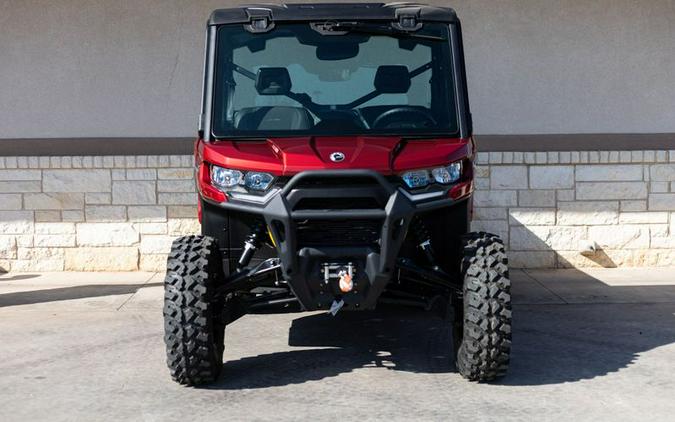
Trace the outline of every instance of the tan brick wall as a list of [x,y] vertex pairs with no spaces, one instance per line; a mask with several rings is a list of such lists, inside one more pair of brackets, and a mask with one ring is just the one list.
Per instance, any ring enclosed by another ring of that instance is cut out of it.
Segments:
[[6,271],[103,271],[164,270],[166,258],[172,239],[183,234],[198,233],[200,229],[197,219],[197,197],[193,177],[193,158],[189,156],[76,156],[72,157],[0,157],[0,268]]
[[[476,163],[476,187],[473,229],[494,232],[504,237],[513,267],[626,266],[675,266],[675,151],[603,151],[599,152],[507,152],[479,153]],[[193,177],[193,158],[189,156],[74,156],[70,157],[0,157],[0,268],[6,271],[121,270],[163,270],[171,240],[180,235],[199,232],[196,207],[197,199]],[[598,252],[592,256],[582,256],[579,250],[591,243],[597,244]]]
[[[583,152],[501,152],[479,153],[476,162],[476,191],[473,230],[487,230],[501,235],[508,246],[511,263],[514,267],[659,266],[675,266],[675,151],[587,151]],[[597,253],[583,256],[580,251],[591,244],[597,246]]]

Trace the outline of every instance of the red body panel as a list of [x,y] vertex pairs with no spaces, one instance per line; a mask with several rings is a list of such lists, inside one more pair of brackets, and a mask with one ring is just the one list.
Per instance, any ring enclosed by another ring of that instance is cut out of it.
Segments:
[[[358,136],[356,137],[312,137],[278,138],[262,141],[240,140],[222,140],[210,143],[198,140],[196,146],[196,152],[200,160],[226,168],[269,172],[277,176],[289,176],[308,170],[335,169],[367,169],[374,170],[386,175],[399,173],[406,170],[433,167],[447,164],[473,155],[474,145],[471,139],[444,138],[402,141],[400,137],[378,137]],[[329,155],[334,152],[342,152],[345,156],[344,161],[337,163],[330,160]]]

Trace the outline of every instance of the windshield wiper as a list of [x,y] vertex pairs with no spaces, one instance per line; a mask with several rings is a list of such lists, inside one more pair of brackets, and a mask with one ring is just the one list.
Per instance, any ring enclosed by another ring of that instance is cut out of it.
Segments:
[[320,26],[322,30],[328,32],[348,32],[368,34],[379,35],[386,35],[394,37],[400,37],[420,39],[432,41],[447,41],[447,39],[443,37],[428,35],[418,34],[400,29],[391,26],[357,22],[328,22]]

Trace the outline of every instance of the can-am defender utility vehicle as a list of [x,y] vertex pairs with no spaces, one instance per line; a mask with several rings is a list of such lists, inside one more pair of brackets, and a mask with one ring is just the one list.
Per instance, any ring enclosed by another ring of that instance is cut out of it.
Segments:
[[510,284],[503,242],[493,234],[468,232],[472,207],[474,146],[467,93],[460,24],[453,10],[419,4],[303,4],[246,6],[215,11],[208,22],[202,110],[195,157],[202,234],[176,239],[170,252],[165,287],[165,338],[170,372],[175,381],[192,386],[216,380],[222,365],[225,326],[246,314],[322,310],[333,313],[372,309],[381,303],[420,306],[428,310],[442,310],[452,322],[457,371],[471,381],[490,381],[504,374],[509,363],[511,332]]

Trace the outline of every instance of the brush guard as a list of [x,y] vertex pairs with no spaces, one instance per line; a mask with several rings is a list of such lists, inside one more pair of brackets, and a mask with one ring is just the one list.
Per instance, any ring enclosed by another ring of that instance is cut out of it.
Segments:
[[[245,207],[247,211],[258,213],[266,224],[255,226],[244,250],[254,251],[266,225],[277,249],[278,258],[268,259],[252,269],[247,267],[250,256],[242,256],[239,270],[224,280],[218,290],[218,296],[230,300],[236,297],[241,314],[262,312],[280,305],[289,309],[307,310],[328,309],[333,299],[344,300],[348,308],[373,309],[382,295],[384,301],[421,304],[428,309],[436,296],[458,295],[462,284],[438,268],[433,259],[428,239],[420,239],[420,246],[430,259],[431,268],[420,267],[405,259],[397,258],[411,224],[419,239],[425,232],[415,220],[417,212],[453,205],[455,201],[449,198],[418,204],[379,173],[369,170],[322,170],[303,172],[293,177],[278,194],[258,209]],[[328,220],[348,222],[369,219],[382,222],[377,245],[340,246],[299,244],[297,229],[300,222]],[[354,288],[341,291],[328,288],[325,282],[325,265],[342,265],[353,269]],[[365,198],[374,199],[379,207],[336,209],[306,209],[297,206],[303,201],[336,200],[352,201],[358,205]],[[407,295],[403,298],[390,292],[396,292],[394,281],[406,281],[427,288],[431,295],[414,299]],[[339,179],[345,183],[336,188],[319,183]],[[231,202],[226,205],[243,210],[242,205]]]

